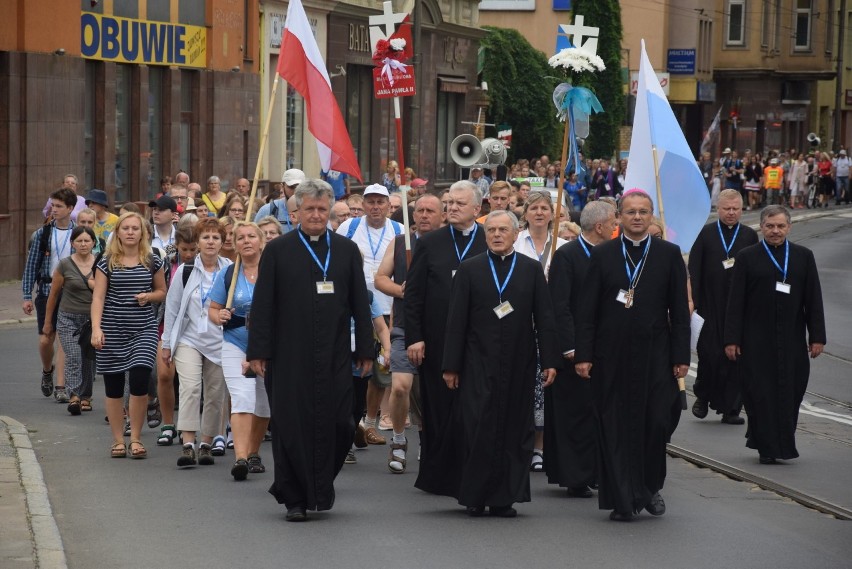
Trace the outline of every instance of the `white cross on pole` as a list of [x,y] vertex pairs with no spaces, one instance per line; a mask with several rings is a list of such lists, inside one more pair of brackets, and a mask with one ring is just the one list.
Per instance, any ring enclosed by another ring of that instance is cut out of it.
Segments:
[[576,15],[574,19],[574,23],[568,25],[560,24],[560,28],[563,33],[569,36],[573,36],[572,43],[576,48],[581,48],[596,55],[598,42],[599,28],[584,25],[584,15]]
[[[403,22],[407,14],[405,13],[394,13],[392,9],[392,1],[385,1],[383,4],[383,14],[368,17],[371,46],[371,51],[375,52],[377,42],[381,39],[386,39],[393,35],[396,28],[396,24]],[[381,29],[384,25],[384,30]]]

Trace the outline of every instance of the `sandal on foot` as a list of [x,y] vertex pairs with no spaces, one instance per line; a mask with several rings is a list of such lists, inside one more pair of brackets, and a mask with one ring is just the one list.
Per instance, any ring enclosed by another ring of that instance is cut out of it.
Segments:
[[149,428],[155,428],[161,425],[162,419],[162,414],[159,399],[155,397],[147,403],[147,423]]
[[125,444],[122,442],[115,442],[112,446],[110,452],[112,458],[125,458],[127,455],[127,450]]
[[177,436],[177,432],[174,425],[163,425],[161,428],[161,432],[157,440],[157,445],[162,446],[171,446],[174,440]]
[[80,404],[81,411],[86,412],[91,412],[92,410],[92,406],[91,399],[83,398],[85,399],[81,399]]
[[220,456],[224,456],[226,447],[226,442],[224,437],[218,434],[213,440],[211,448],[211,454],[215,457]]
[[130,453],[131,458],[136,459],[142,459],[147,458],[147,451],[143,444],[140,440],[131,440],[129,447]]
[[72,415],[77,416],[81,414],[81,407],[80,400],[75,396],[73,396],[70,401],[67,407],[67,411]]
[[536,450],[533,455],[530,468],[530,471],[535,472],[542,472],[544,469],[544,465],[543,452]]

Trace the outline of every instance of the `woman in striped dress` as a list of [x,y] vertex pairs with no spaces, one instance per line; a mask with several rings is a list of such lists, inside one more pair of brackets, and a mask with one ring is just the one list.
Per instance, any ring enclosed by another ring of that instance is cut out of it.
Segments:
[[140,439],[142,426],[146,415],[149,378],[156,360],[157,348],[157,323],[151,303],[162,303],[167,295],[162,259],[152,252],[147,224],[138,213],[126,213],[120,217],[105,254],[97,263],[91,313],[92,327],[92,345],[97,351],[97,369],[103,375],[106,398],[105,406],[114,441],[111,450],[111,457],[122,458],[128,454],[124,442],[123,399],[125,375],[129,373],[130,400],[128,413],[131,431],[130,452],[132,458],[146,458],[147,452]]

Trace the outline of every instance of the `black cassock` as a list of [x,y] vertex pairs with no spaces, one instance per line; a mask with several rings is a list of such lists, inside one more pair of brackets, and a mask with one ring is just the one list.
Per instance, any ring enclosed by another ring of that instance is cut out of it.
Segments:
[[599,416],[598,427],[599,457],[598,473],[599,489],[599,507],[624,513],[641,510],[663,486],[666,472],[665,447],[669,435],[673,402],[679,395],[673,372],[674,364],[688,364],[690,360],[690,328],[685,265],[678,246],[652,237],[644,268],[635,291],[633,306],[629,308],[617,300],[620,290],[627,291],[629,282],[622,248],[624,244],[634,262],[638,262],[649,236],[637,247],[623,237],[594,247],[577,318],[577,343],[575,362],[592,362],[591,383]]
[[[483,226],[476,225],[476,232],[466,236],[451,227],[440,228],[422,236],[417,243],[407,277],[405,295],[405,321],[406,347],[421,341],[425,341],[425,359],[419,370],[420,389],[423,419],[421,438],[421,459],[415,486],[425,491],[441,495],[456,496],[458,492],[458,452],[457,435],[450,424],[456,393],[448,389],[442,378],[442,368],[445,334],[453,275],[460,263],[458,255],[468,259],[486,250]],[[470,247],[465,255],[465,249],[470,243]]]
[[[536,378],[536,338],[538,343],[542,369],[559,367],[561,358],[555,348],[555,325],[547,285],[541,264],[517,252],[504,259],[486,252],[462,263],[454,280],[444,349],[443,370],[460,372],[456,417],[461,439],[461,468],[457,500],[464,506],[503,506],[530,501],[529,469],[534,447],[534,394]],[[498,280],[503,283],[515,258],[516,264],[502,297],[514,310],[501,319],[493,311],[501,302],[488,260],[488,255],[493,259]]]
[[[597,455],[596,412],[590,382],[577,376],[572,361],[566,360],[555,382],[544,394],[545,413],[544,444],[547,454],[545,465],[548,482],[571,488],[595,483]],[[560,354],[576,349],[575,315],[579,313],[581,295],[590,261],[582,245],[591,253],[593,246],[584,241],[581,246],[580,238],[562,246],[556,251],[550,268],[548,282],[557,326],[556,345]]]
[[[738,372],[742,386],[744,406],[748,416],[747,447],[758,450],[761,456],[782,459],[799,457],[795,444],[795,433],[799,409],[808,383],[810,366],[808,343],[826,344],[826,331],[820,282],[813,253],[807,248],[790,243],[786,283],[790,285],[790,294],[776,291],[776,283],[783,280],[782,272],[774,265],[763,242],[740,251],[735,264],[725,325],[724,343],[740,345],[742,353],[738,360]],[[785,246],[769,247],[780,267],[784,266]]]
[[[690,252],[688,265],[695,310],[705,321],[697,342],[698,366],[694,390],[697,397],[708,402],[710,407],[720,414],[737,413],[741,407],[740,387],[736,372],[736,364],[725,356],[723,338],[725,314],[734,264],[727,268],[722,264],[729,258],[735,259],[741,250],[758,242],[757,232],[742,223],[732,227],[716,222],[704,226]],[[731,247],[728,254],[725,250],[725,246]],[[720,226],[724,240],[724,247],[720,233]]]
[[360,252],[354,242],[330,232],[331,254],[327,278],[334,286],[334,294],[318,294],[317,282],[323,282],[323,273],[299,237],[304,236],[323,265],[328,249],[325,235],[312,242],[299,229],[269,242],[262,255],[250,320],[247,359],[268,359],[266,383],[272,414],[272,443],[275,471],[270,493],[289,508],[301,506],[311,510],[326,510],[332,507],[335,496],[333,482],[341,468],[354,436],[350,319],[355,318],[356,356],[367,359],[375,356],[368,298]]

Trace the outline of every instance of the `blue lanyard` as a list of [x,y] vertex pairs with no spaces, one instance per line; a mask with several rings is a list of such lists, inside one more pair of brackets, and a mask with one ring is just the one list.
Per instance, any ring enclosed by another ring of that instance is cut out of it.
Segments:
[[[206,301],[209,297],[212,292],[213,285],[205,292],[203,287],[204,281],[204,276],[199,284],[199,288],[202,310]],[[217,269],[213,274],[212,279],[212,283],[215,283],[219,270]]]
[[498,293],[499,301],[502,305],[502,295],[510,280],[514,270],[517,259],[517,254],[513,252],[513,258],[511,266],[507,275],[502,285],[500,284],[497,276],[495,266],[491,254],[487,254],[492,274]]
[[385,233],[387,228],[387,224],[384,225],[378,241],[378,242],[374,248],[370,230],[370,229],[368,224],[365,224],[365,230],[367,233],[370,248],[372,252],[374,261],[378,260],[377,259],[377,255],[383,241]]
[[[239,308],[244,308],[248,304],[250,305],[253,297],[253,293],[255,285],[249,283],[246,277],[244,272],[243,267],[240,267],[240,272],[239,276],[244,284],[244,289],[249,297],[247,301],[242,302]],[[237,296],[235,293],[235,298]]]
[[298,235],[304,245],[312,257],[315,262],[323,273],[323,281],[325,282],[327,278],[327,274],[330,261],[330,233],[326,229],[326,238],[328,249],[324,265],[320,263],[319,259],[308,243],[301,231],[300,224],[297,228]]
[[534,242],[531,236],[527,234],[527,239],[529,242],[530,246],[533,251],[537,256],[539,261],[541,262],[544,255],[548,248],[548,244],[550,240],[549,235],[546,243],[544,249],[540,255],[537,251]]
[[65,231],[65,238],[63,243],[61,247],[59,245],[58,234],[59,228],[58,230],[54,224],[53,228],[54,248],[56,252],[56,257],[59,259],[63,258],[61,256],[64,251],[70,240],[71,229],[70,225]]
[[726,244],[724,236],[722,231],[721,224],[719,220],[717,220],[718,229],[724,250],[726,254],[726,258],[730,258],[730,252],[735,242],[739,232],[741,225],[738,223],[731,242],[730,245]]
[[772,262],[778,270],[782,273],[783,277],[782,283],[786,283],[787,273],[788,269],[789,251],[789,241],[785,240],[785,254],[784,265],[783,270],[772,254],[769,248],[766,244],[765,240],[762,241],[764,247]]
[[475,224],[470,236],[470,240],[468,244],[462,253],[460,253],[456,242],[455,235],[455,231],[452,226],[449,226],[455,249],[459,262],[461,262],[468,252],[472,245],[474,241],[475,236],[479,226]]
[[637,279],[640,268],[647,257],[651,241],[650,235],[647,239],[646,246],[641,259],[634,268],[632,273],[628,261],[628,256],[623,238],[622,241],[622,247],[625,260],[625,264],[627,275],[631,288],[635,287],[634,281]]
[[578,240],[588,259],[589,257],[590,259],[590,251],[586,245],[582,235],[578,236]]

